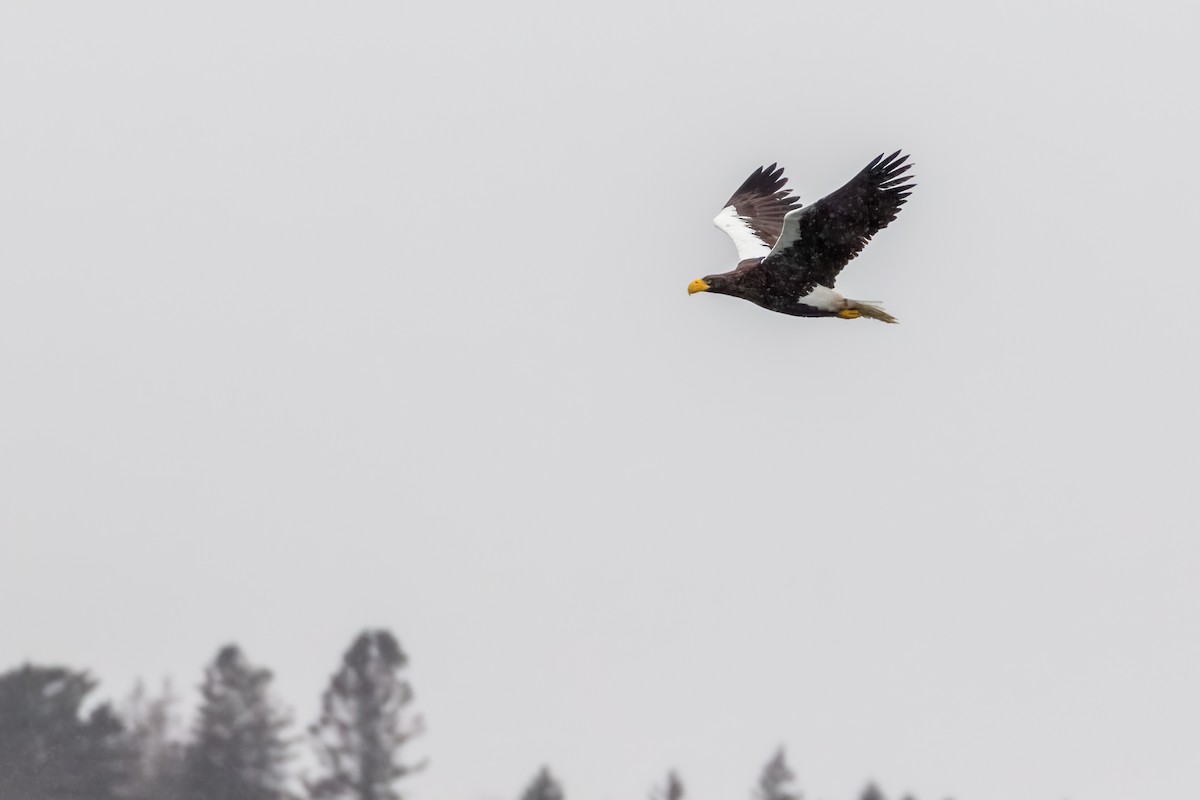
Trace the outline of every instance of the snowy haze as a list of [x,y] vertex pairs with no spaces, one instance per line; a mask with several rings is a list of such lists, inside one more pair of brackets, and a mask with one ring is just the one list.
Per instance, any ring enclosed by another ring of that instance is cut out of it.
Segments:
[[[1194,498],[1197,464],[1195,187],[1197,10],[1182,3],[739,3],[737,7],[623,0],[592,6],[521,0],[500,4],[251,2],[2,4],[0,23],[0,671],[28,660],[91,669],[108,698],[168,674],[191,701],[203,665],[228,641],[276,672],[276,690],[302,723],[316,718],[318,694],[354,635],[367,625],[391,628],[409,652],[430,770],[406,784],[413,800],[509,800],[548,762],[572,800],[639,799],[674,766],[696,800],[743,800],[763,763],[782,742],[810,800],[849,800],[869,778],[924,800],[1120,800],[1193,794],[1200,783],[1200,546]],[[912,152],[918,186],[902,213],[840,277],[845,295],[883,302],[902,324],[788,318],[728,297],[685,294],[688,281],[735,265],[734,247],[709,221],[751,169],[778,160],[806,204],[841,185],[879,152]]]

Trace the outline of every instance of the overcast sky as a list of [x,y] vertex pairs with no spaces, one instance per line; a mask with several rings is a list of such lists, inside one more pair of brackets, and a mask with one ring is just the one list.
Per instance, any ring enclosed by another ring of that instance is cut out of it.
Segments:
[[[366,625],[391,628],[409,652],[431,769],[408,784],[413,800],[507,800],[548,762],[574,800],[636,799],[676,766],[695,800],[742,800],[770,752],[783,742],[810,800],[848,800],[869,778],[927,800],[1121,800],[1194,794],[1200,786],[1200,527],[1194,497],[1198,464],[1196,191],[1198,11],[1182,3],[666,3],[325,3],[3,2],[0,19],[0,671],[28,660],[90,668],[110,698],[169,674],[191,699],[203,665],[228,641],[275,671],[278,694],[304,723],[316,717],[318,695],[352,637]],[[880,151],[912,152],[918,186],[900,215],[840,277],[843,293],[884,303],[902,324],[783,317],[727,297],[685,294],[689,280],[734,266],[735,250],[709,220],[751,169],[778,160],[806,204],[841,185]]]

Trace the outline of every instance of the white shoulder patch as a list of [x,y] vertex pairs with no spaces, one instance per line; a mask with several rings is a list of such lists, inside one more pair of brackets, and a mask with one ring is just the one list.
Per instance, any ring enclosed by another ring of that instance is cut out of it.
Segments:
[[793,209],[785,214],[783,227],[780,236],[769,252],[772,254],[791,245],[800,238],[798,219],[810,210],[812,206]]
[[821,285],[817,286],[807,294],[799,298],[798,302],[824,310],[831,311],[839,311],[845,308],[845,300],[844,296],[832,289]]
[[755,232],[745,217],[738,215],[736,208],[731,205],[724,208],[713,220],[714,224],[732,239],[737,251],[739,262],[747,259],[764,257],[772,250]]

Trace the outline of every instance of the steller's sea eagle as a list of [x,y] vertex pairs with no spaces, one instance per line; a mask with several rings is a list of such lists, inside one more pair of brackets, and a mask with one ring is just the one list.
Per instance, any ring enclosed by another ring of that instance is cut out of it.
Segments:
[[862,250],[873,235],[893,221],[914,186],[909,175],[902,175],[912,167],[898,151],[885,158],[881,153],[842,188],[804,208],[784,187],[783,169],[774,164],[757,169],[737,190],[713,222],[731,237],[737,249],[739,263],[735,270],[691,281],[688,293],[711,292],[746,299],[766,309],[795,316],[853,318],[865,317],[891,323],[897,320],[875,305],[845,298],[832,288],[841,269]]

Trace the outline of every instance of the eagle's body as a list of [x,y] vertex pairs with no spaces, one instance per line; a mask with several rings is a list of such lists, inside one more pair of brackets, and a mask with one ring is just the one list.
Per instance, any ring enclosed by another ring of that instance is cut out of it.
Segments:
[[806,208],[784,188],[783,169],[774,165],[756,170],[739,188],[713,222],[733,239],[741,263],[732,271],[699,279],[689,284],[689,293],[707,291],[741,298],[773,311],[795,316],[856,318],[862,316],[893,323],[897,320],[874,305],[845,298],[832,288],[841,269],[862,250],[871,237],[894,219],[915,184],[907,182],[911,176],[903,176],[911,167],[898,151],[885,159],[881,154],[845,186]]

